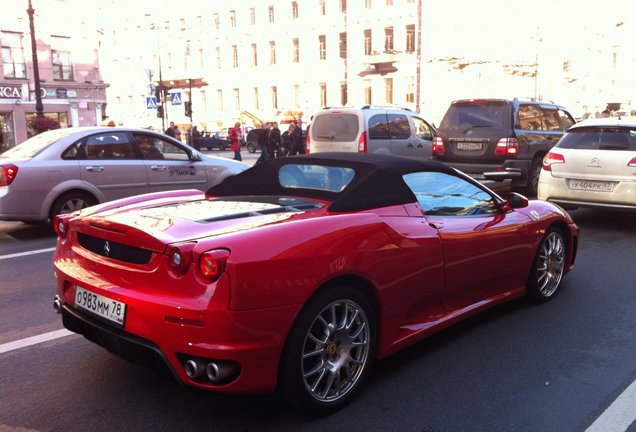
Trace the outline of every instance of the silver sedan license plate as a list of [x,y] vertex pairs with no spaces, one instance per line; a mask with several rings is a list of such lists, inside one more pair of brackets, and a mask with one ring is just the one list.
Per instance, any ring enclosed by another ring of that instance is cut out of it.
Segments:
[[615,183],[610,182],[598,181],[580,180],[576,180],[572,179],[569,183],[570,189],[575,190],[595,191],[604,192],[612,192]]
[[91,292],[76,285],[75,294],[75,306],[119,325],[123,327],[126,311],[126,304]]

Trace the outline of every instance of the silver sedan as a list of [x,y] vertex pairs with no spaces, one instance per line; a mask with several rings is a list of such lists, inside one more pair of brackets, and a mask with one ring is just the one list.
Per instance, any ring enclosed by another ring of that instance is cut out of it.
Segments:
[[144,129],[101,127],[85,127],[58,129],[42,133],[0,154],[0,221],[46,222],[58,214],[71,212],[92,205],[128,196],[159,191],[183,189],[198,189],[205,192],[218,183],[249,168],[248,164],[224,158],[208,156],[166,135]]

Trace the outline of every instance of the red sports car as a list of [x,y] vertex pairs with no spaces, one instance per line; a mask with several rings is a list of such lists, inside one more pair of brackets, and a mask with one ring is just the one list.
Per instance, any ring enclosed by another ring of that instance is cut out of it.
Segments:
[[376,358],[382,358],[464,318],[498,304],[524,295],[545,302],[556,295],[562,276],[573,268],[579,229],[566,212],[548,202],[532,201],[512,192],[505,200],[460,172],[440,164],[378,155],[323,153],[274,160],[252,168],[214,187],[210,196],[197,191],[163,192],[114,201],[55,218],[58,240],[54,263],[57,285],[55,304],[65,327],[127,359],[166,368],[178,381],[199,388],[222,392],[270,392],[276,389],[293,405],[307,412],[326,413],[342,407],[356,393]]

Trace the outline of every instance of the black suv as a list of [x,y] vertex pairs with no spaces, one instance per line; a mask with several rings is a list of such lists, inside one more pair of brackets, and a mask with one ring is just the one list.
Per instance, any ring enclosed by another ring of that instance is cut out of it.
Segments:
[[515,98],[514,100],[496,99],[480,99],[460,100],[452,102],[437,130],[433,143],[432,150],[433,157],[478,179],[500,180],[511,179],[513,188],[522,189],[529,195],[535,196],[543,157],[557,142],[564,133],[575,121],[571,114],[563,107],[550,102],[522,101]]

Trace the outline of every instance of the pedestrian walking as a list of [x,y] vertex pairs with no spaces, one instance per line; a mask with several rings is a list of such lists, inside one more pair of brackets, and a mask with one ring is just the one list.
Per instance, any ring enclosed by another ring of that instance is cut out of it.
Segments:
[[261,154],[255,164],[258,164],[269,161],[271,157],[269,150],[269,138],[270,124],[266,122],[258,135],[258,143],[261,150]]
[[174,122],[172,121],[171,121],[168,128],[166,129],[165,134],[172,137],[172,138],[176,138],[176,135],[175,130],[176,126]]
[[272,158],[279,158],[285,156],[282,149],[281,142],[282,136],[281,138],[281,133],[278,127],[278,123],[273,121],[272,126],[269,132],[268,136],[269,148],[270,154]]
[[240,150],[242,134],[240,122],[236,122],[234,126],[229,133],[229,138],[231,142],[231,148],[234,152],[234,160],[242,161]]

